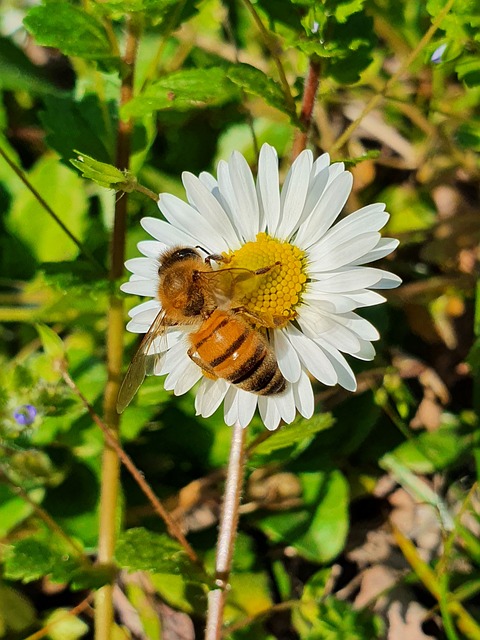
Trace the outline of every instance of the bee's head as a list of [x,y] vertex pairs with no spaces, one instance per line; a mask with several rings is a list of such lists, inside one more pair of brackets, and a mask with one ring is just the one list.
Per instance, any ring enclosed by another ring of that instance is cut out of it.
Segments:
[[202,258],[196,249],[189,247],[180,247],[172,251],[168,251],[160,257],[159,271],[185,260],[189,260],[193,259],[202,262]]

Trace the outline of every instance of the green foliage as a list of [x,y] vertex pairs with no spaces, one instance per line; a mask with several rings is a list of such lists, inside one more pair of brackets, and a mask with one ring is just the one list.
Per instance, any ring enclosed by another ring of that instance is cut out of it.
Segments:
[[241,87],[248,93],[261,97],[270,105],[290,116],[295,121],[297,116],[291,109],[280,86],[259,69],[246,64],[241,64],[237,65],[232,65],[227,71],[227,77],[233,82]]
[[[255,18],[245,4],[212,0],[111,0],[81,3],[74,0],[45,0],[37,6],[18,0],[13,11],[6,5],[0,40],[0,147],[85,249],[81,251],[0,156],[0,524],[2,577],[0,588],[0,637],[13,640],[30,635],[48,623],[51,638],[94,636],[90,616],[63,616],[89,592],[113,580],[134,609],[111,634],[161,638],[164,621],[184,613],[202,628],[214,571],[218,522],[231,436],[220,409],[207,420],[195,416],[194,391],[177,398],[164,389],[163,378],[149,376],[120,420],[120,443],[183,530],[208,573],[193,565],[182,546],[166,534],[146,498],[124,467],[112,527],[118,534],[115,560],[98,566],[100,492],[116,488],[116,480],[102,474],[103,434],[77,393],[65,383],[59,367],[65,367],[97,416],[110,421],[104,390],[119,379],[121,331],[119,283],[107,278],[113,247],[127,258],[138,257],[137,243],[147,238],[138,220],[160,212],[136,187],[185,196],[181,173],[209,171],[238,148],[255,172],[259,145],[267,141],[277,149],[284,181],[297,128],[305,125],[304,87],[309,73],[319,70],[319,87],[307,143],[316,157],[326,150],[354,173],[354,189],[347,210],[384,200],[391,215],[386,233],[402,241],[386,268],[401,275],[406,285],[380,309],[361,308],[359,313],[381,330],[375,360],[358,344],[363,361],[346,356],[358,379],[357,393],[315,385],[315,414],[267,434],[257,414],[249,427],[246,484],[225,612],[226,633],[234,640],[274,640],[290,632],[306,640],[370,640],[394,633],[355,601],[358,586],[363,596],[372,564],[390,573],[402,547],[413,578],[403,582],[399,625],[414,624],[426,603],[448,640],[465,631],[478,638],[479,545],[475,495],[468,491],[480,477],[480,289],[477,283],[480,125],[480,22],[476,0],[457,0],[407,70],[391,81],[446,6],[445,0],[406,4],[393,0],[258,0],[252,3]],[[398,521],[399,511],[414,552],[394,543],[385,523],[386,512]],[[385,599],[373,594],[371,604],[386,621],[397,604],[395,589]],[[127,333],[123,370],[138,346],[138,337]],[[386,554],[370,559],[370,539],[378,540]],[[336,142],[356,117],[361,118],[342,146]],[[429,548],[422,548],[424,525],[417,515],[428,518]],[[352,315],[346,310],[341,334],[347,338]],[[16,21],[21,14],[28,36]],[[125,217],[114,218],[126,203]],[[122,297],[126,308],[138,303]]]
[[158,534],[142,528],[135,528],[126,530],[119,540],[116,551],[116,557],[120,565],[130,571],[137,571],[142,570],[157,573],[165,573],[180,576],[188,582],[202,582],[202,575],[188,557],[180,544],[165,534]]
[[239,97],[239,92],[235,85],[229,81],[223,67],[211,67],[204,69],[188,69],[167,75],[149,85],[144,92],[133,99],[123,107],[121,114],[123,118],[147,115],[154,111],[169,110],[187,111],[193,108],[201,108],[222,105]]
[[266,516],[260,519],[257,524],[273,542],[288,542],[300,555],[314,562],[327,563],[333,560],[343,549],[348,528],[348,484],[342,473],[338,471],[333,471],[328,473],[319,472],[315,473],[300,473],[299,478],[303,492],[303,503],[301,508],[296,510],[287,518],[283,513]]
[[56,47],[66,55],[77,56],[87,59],[94,60],[108,59],[113,56],[107,34],[101,22],[80,8],[62,0],[58,0],[31,8],[24,20],[24,25],[35,38],[38,43],[44,46]]

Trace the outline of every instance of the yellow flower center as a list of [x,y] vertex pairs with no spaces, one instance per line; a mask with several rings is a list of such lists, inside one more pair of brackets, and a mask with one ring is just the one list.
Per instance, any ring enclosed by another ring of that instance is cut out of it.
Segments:
[[[300,302],[307,278],[305,271],[306,260],[304,251],[295,246],[271,237],[265,233],[259,233],[254,241],[248,242],[236,251],[224,254],[226,261],[221,268],[230,269],[245,269],[257,274],[252,278],[245,279],[244,284],[239,285],[239,296],[234,303],[245,307],[246,311],[251,314],[253,319],[258,318],[257,325],[269,328],[277,328],[285,325],[296,317],[296,309]],[[235,279],[241,282],[241,276]]]

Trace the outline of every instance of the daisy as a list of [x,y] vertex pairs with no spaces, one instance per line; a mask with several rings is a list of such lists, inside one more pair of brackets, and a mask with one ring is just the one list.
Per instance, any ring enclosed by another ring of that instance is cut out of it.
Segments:
[[286,381],[286,389],[280,394],[261,396],[242,390],[222,379],[208,379],[188,355],[190,326],[167,329],[167,339],[155,342],[153,348],[165,352],[156,375],[166,375],[164,386],[178,395],[184,394],[199,382],[195,400],[196,414],[209,418],[223,402],[225,422],[231,426],[238,420],[244,427],[250,422],[257,408],[266,427],[272,431],[283,421],[290,424],[298,412],[307,419],[314,413],[314,399],[311,376],[329,387],[338,384],[350,391],[356,391],[356,379],[343,353],[369,361],[376,355],[371,342],[380,338],[374,326],[356,313],[355,309],[383,303],[386,299],[372,289],[389,289],[400,285],[400,278],[386,271],[364,265],[390,254],[399,244],[395,239],[382,238],[379,232],[390,217],[382,203],[367,205],[334,224],[350,194],[353,179],[342,163],[331,164],[327,153],[314,160],[311,151],[305,149],[294,162],[280,191],[277,152],[265,143],[260,152],[256,183],[244,157],[238,152],[233,153],[228,162],[219,161],[216,179],[207,172],[197,177],[185,171],[182,176],[188,203],[170,194],[160,194],[158,204],[165,220],[148,217],[141,221],[142,227],[155,239],[139,242],[138,249],[145,257],[128,260],[125,265],[132,274],[129,281],[121,286],[123,292],[152,298],[131,309],[127,330],[138,333],[146,333],[161,309],[158,299],[159,255],[172,246],[201,247],[211,254],[224,254],[232,266],[254,270],[274,264],[279,264],[244,300],[244,306],[263,321],[280,370]]

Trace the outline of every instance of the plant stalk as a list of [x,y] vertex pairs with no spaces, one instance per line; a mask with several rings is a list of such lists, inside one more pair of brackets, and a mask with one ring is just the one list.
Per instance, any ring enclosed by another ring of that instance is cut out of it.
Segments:
[[302,128],[297,130],[293,145],[292,154],[292,162],[306,147],[312,120],[312,116],[319,84],[321,65],[320,61],[316,56],[310,59],[309,67],[305,81],[302,105],[300,116],[300,121]]
[[[104,421],[114,437],[118,438],[120,418],[116,410],[116,404],[120,383],[123,354],[124,314],[123,300],[119,298],[114,290],[116,280],[123,275],[128,194],[124,194],[123,198],[118,198],[115,205],[114,225],[110,253],[111,259],[109,276],[112,286],[108,315],[107,352],[107,365],[108,377],[104,397]],[[118,524],[118,504],[120,469],[120,462],[116,452],[105,438],[101,474],[101,485],[99,527],[98,564],[109,565],[113,564]],[[133,87],[135,62],[138,45],[139,31],[135,20],[128,15],[124,60],[126,70],[122,79],[120,98],[120,107],[127,103],[133,96]],[[98,590],[95,597],[95,640],[110,640],[112,635],[113,617],[113,584],[109,584]],[[128,121],[119,120],[117,139],[116,168],[128,171],[130,159],[133,122],[130,118]]]
[[208,605],[205,640],[220,640],[222,632],[223,615],[228,588],[228,584],[239,517],[239,509],[243,484],[245,460],[245,430],[238,421],[232,428],[232,439],[228,464],[223,507],[218,537],[215,568],[215,582],[217,587],[208,594]]

